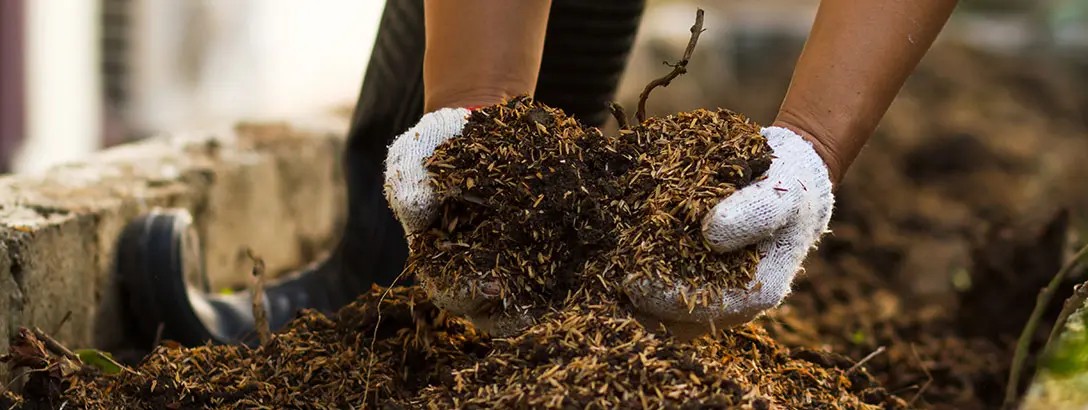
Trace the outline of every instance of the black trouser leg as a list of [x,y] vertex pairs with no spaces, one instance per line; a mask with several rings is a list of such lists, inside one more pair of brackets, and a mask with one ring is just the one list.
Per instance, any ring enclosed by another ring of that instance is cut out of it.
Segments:
[[607,104],[613,100],[621,77],[625,69],[645,5],[644,0],[554,0],[549,19],[539,79],[534,98],[541,102],[559,108],[589,126],[601,126],[610,115]]
[[346,148],[344,165],[348,196],[348,211],[347,225],[341,245],[345,268],[356,275],[360,288],[365,290],[372,282],[388,287],[401,271],[407,255],[407,246],[402,228],[396,220],[383,195],[383,170],[387,147],[395,136],[410,128],[422,116],[423,102],[422,64],[425,44],[422,0],[387,0],[354,114]]

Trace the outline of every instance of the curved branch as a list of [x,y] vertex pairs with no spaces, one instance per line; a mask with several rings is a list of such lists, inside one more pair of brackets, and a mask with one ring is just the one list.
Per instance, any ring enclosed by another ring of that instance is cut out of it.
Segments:
[[674,64],[667,64],[674,68],[669,74],[648,83],[640,95],[636,115],[640,123],[644,122],[646,118],[645,111],[645,104],[651,91],[657,87],[666,87],[670,84],[672,80],[687,72],[687,65],[691,57],[698,40],[700,34],[704,31],[703,24],[704,11],[701,9],[697,9],[695,24],[691,28],[691,37],[681,60]]

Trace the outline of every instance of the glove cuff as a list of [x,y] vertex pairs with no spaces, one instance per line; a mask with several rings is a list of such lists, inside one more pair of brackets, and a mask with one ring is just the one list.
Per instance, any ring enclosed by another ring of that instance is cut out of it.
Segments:
[[425,228],[434,218],[439,199],[435,197],[432,187],[427,183],[428,173],[424,164],[438,146],[446,141],[459,135],[467,123],[470,110],[463,108],[443,108],[424,115],[416,125],[402,134],[389,146],[386,160],[385,183],[385,192],[388,203],[405,229],[406,233],[415,233]]
[[833,202],[832,193],[832,184],[828,167],[811,142],[791,130],[781,127],[766,127],[761,130],[761,134],[766,138],[774,153],[776,160],[782,160],[786,164],[810,176],[804,181],[806,190],[814,193],[823,199]]

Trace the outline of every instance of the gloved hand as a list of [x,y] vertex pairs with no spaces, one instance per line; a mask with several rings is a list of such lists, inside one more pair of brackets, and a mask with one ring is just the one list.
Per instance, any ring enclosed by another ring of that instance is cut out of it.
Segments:
[[[465,108],[445,108],[424,115],[416,125],[396,138],[389,147],[385,167],[385,193],[387,200],[408,236],[424,231],[436,217],[443,199],[437,197],[430,182],[425,163],[439,145],[460,135],[467,122],[471,111]],[[459,282],[449,285],[441,285],[429,277],[419,277],[420,283],[435,305],[452,313],[469,319],[477,328],[498,335],[523,327],[531,318],[498,313],[496,308],[501,303],[500,286],[496,283],[468,283],[473,279],[463,278]]]
[[730,252],[756,243],[762,256],[752,280],[745,289],[723,291],[721,297],[706,305],[700,305],[689,311],[687,303],[683,302],[684,289],[643,279],[625,281],[624,288],[635,308],[647,319],[664,324],[680,337],[687,338],[703,334],[714,328],[719,329],[747,323],[769,309],[777,306],[790,291],[792,282],[808,252],[827,229],[833,206],[832,185],[827,167],[810,143],[797,134],[785,128],[769,127],[761,130],[773,151],[774,158],[764,178],[744,187],[721,201],[708,213],[703,222],[703,234],[715,252]]
[[432,155],[437,147],[448,140],[460,135],[467,122],[471,111],[464,108],[445,108],[424,115],[416,125],[397,137],[389,147],[385,164],[385,192],[387,200],[408,236],[425,230],[434,219],[442,199],[435,197],[424,162]]

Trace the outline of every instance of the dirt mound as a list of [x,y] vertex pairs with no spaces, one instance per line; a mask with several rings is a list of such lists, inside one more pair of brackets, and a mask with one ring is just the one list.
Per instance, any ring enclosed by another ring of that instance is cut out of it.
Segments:
[[[267,345],[254,349],[238,346],[158,347],[137,367],[109,377],[87,369],[67,375],[39,370],[28,375],[28,385],[39,386],[21,400],[21,408],[58,408],[61,402],[75,408],[100,409],[280,408],[351,407],[365,404],[367,408],[466,408],[541,407],[611,408],[632,406],[790,408],[902,408],[902,401],[887,393],[860,367],[838,355],[803,349],[784,349],[757,326],[744,326],[715,339],[686,344],[654,335],[611,305],[589,305],[563,312],[552,312],[524,334],[508,339],[487,339],[463,321],[449,317],[429,303],[418,288],[375,289],[330,318],[306,311]],[[48,356],[45,361],[54,363],[60,358]]]
[[514,303],[539,303],[536,323],[515,337],[491,339],[435,307],[418,287],[371,291],[333,317],[305,311],[286,330],[255,349],[238,346],[159,346],[135,368],[109,377],[84,366],[76,371],[51,371],[67,361],[38,348],[31,332],[13,345],[13,358],[36,369],[28,377],[26,408],[67,402],[81,408],[298,408],[315,406],[386,408],[454,407],[571,408],[661,407],[838,408],[899,408],[905,403],[879,386],[861,365],[831,353],[781,347],[759,326],[746,325],[713,337],[683,343],[636,321],[614,287],[630,273],[668,282],[694,282],[714,290],[742,284],[759,257],[750,249],[730,255],[715,255],[702,241],[699,220],[718,200],[758,177],[769,164],[769,150],[756,125],[729,111],[700,111],[647,120],[610,138],[526,97],[475,111],[463,136],[438,150],[427,165],[435,174],[437,192],[448,198],[433,229],[414,238],[409,270],[452,282],[469,275],[499,281]]
[[791,351],[778,345],[758,326],[744,326],[717,339],[700,339],[691,344],[681,343],[651,333],[613,303],[575,307],[546,317],[542,322],[517,337],[494,341],[492,354],[473,366],[454,373],[454,386],[430,387],[422,393],[425,400],[440,407],[553,408],[702,408],[706,407],[795,408],[835,407],[839,408],[902,407],[902,402],[874,383],[867,373],[841,357],[808,350]]

